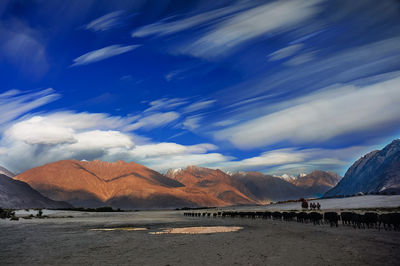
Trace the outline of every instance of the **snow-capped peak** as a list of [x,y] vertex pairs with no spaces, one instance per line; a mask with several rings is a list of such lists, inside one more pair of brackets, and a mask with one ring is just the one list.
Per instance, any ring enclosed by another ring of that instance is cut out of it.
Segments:
[[167,176],[171,178],[175,178],[177,174],[183,170],[182,168],[177,168],[173,169],[169,169],[166,173],[166,177]]
[[298,178],[303,176],[303,174],[301,174],[297,176],[287,174],[284,174],[280,175],[275,175],[275,177],[277,177],[289,182],[296,180]]

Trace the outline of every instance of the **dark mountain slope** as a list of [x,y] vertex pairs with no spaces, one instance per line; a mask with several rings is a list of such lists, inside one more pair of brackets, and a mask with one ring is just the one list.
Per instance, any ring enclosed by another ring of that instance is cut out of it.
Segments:
[[15,180],[5,175],[0,174],[0,207],[3,208],[21,209],[30,208],[68,208],[72,206],[64,202],[54,201],[47,198],[42,195],[27,184],[21,181]]
[[400,193],[400,141],[398,138],[381,150],[373,151],[367,154],[358,160],[349,168],[341,181],[333,188],[327,192],[324,196],[327,197],[339,195],[344,195],[355,194],[359,192],[390,192]]
[[276,201],[292,199],[297,199],[304,196],[303,190],[288,182],[280,178],[268,175],[263,174],[258,172],[240,172],[232,175],[232,177],[240,182],[245,185],[248,190],[260,201],[270,201],[268,200]]

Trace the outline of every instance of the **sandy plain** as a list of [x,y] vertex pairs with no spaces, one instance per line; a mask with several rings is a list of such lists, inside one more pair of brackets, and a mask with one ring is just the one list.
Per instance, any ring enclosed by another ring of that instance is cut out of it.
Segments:
[[[341,226],[332,229],[329,225],[317,225],[257,219],[190,217],[183,216],[183,211],[149,211],[114,213],[92,213],[65,211],[48,211],[44,213],[52,218],[12,221],[0,219],[0,265],[400,265],[400,232],[373,229],[361,230]],[[241,227],[238,231],[231,232],[200,234],[156,234],[176,228],[191,227],[201,227],[216,226]],[[91,230],[104,228],[118,228],[118,230]]]

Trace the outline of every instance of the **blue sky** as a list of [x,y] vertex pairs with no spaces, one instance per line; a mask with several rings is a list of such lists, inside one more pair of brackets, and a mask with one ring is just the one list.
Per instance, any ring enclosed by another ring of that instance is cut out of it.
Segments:
[[325,1],[321,0],[299,1],[166,1],[59,1],[0,1],[0,165],[18,172],[53,161],[72,158],[80,160],[134,161],[163,172],[169,168],[198,165],[232,171],[253,170],[275,174],[297,174],[317,169],[334,171],[342,174],[360,156],[399,137],[400,125],[400,3],[396,1]]

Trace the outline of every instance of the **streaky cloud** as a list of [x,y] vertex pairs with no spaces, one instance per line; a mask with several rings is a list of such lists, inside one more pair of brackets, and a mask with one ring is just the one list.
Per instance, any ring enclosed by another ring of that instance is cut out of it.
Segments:
[[164,36],[173,34],[178,33],[182,31],[188,30],[193,28],[207,23],[211,23],[215,20],[220,19],[223,17],[238,11],[247,7],[246,5],[235,5],[231,7],[226,7],[210,11],[205,12],[192,16],[178,20],[167,22],[163,20],[147,25],[141,27],[133,31],[131,35],[133,37],[145,37],[153,35],[160,36]]
[[[335,88],[305,96],[305,100],[300,103],[266,115],[262,115],[246,122],[215,132],[215,139],[220,140],[227,140],[239,148],[246,149],[265,146],[282,141],[287,141],[295,144],[316,143],[324,142],[345,134],[374,131],[378,126],[389,129],[400,123],[400,96],[398,89],[400,85],[400,76],[392,79],[367,86],[347,86]],[[253,137],[248,138],[249,134]]]
[[154,100],[149,102],[150,107],[145,110],[145,112],[149,112],[153,111],[164,110],[172,109],[186,104],[188,103],[187,99],[181,98],[170,98],[172,99],[166,98],[162,98],[160,99]]
[[294,54],[301,49],[304,45],[302,44],[294,44],[280,49],[274,52],[269,55],[269,60],[271,61],[275,61],[283,59],[293,55]]
[[98,31],[104,31],[109,30],[118,26],[121,25],[122,21],[122,16],[124,13],[124,11],[120,10],[119,11],[115,11],[107,14],[96,19],[87,24],[85,27],[87,30]]
[[45,105],[58,99],[61,97],[54,89],[50,88],[48,89],[42,90],[35,92],[25,92],[17,90],[11,90],[0,94],[0,114],[1,112],[0,121],[0,131],[4,129],[4,126],[23,115],[41,106]]
[[203,100],[192,103],[184,108],[184,112],[186,112],[188,113],[197,111],[211,107],[216,101],[217,100]]
[[180,117],[179,113],[172,111],[168,111],[170,112],[166,112],[162,113],[163,112],[152,113],[148,115],[147,114],[143,116],[136,122],[124,128],[128,131],[141,129],[146,130],[154,129],[154,128],[167,126],[168,125],[175,121]]
[[214,25],[201,36],[186,44],[177,49],[176,53],[181,54],[185,54],[197,57],[210,59],[219,57],[228,54],[244,43],[266,34],[272,34],[298,27],[303,23],[314,16],[320,10],[317,6],[319,0],[311,1],[301,1],[294,0],[290,1],[280,1],[269,3],[246,10],[233,15],[228,19]]
[[141,46],[142,45],[128,45],[124,46],[120,45],[112,45],[96,50],[92,51],[78,57],[78,58],[74,59],[74,63],[70,66],[72,67],[81,65],[85,65],[104,60],[105,59],[125,53],[133,50]]
[[[346,48],[333,54],[329,54],[319,53],[316,59],[301,65],[296,65],[298,58],[291,62],[287,62],[290,66],[276,73],[244,82],[233,87],[221,90],[215,98],[223,97],[225,102],[232,102],[231,106],[227,105],[226,108],[232,107],[239,113],[244,114],[257,108],[259,113],[263,112],[271,106],[276,106],[277,102],[273,99],[280,98],[279,105],[287,103],[283,95],[290,95],[304,91],[303,87],[307,88],[306,92],[321,90],[330,86],[337,86],[341,84],[345,84],[368,77],[372,78],[383,73],[389,73],[386,69],[397,69],[398,63],[400,59],[400,38],[396,37],[377,41],[360,46]],[[246,89],[246,94],[241,92]]]

